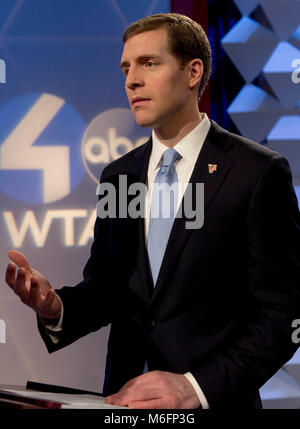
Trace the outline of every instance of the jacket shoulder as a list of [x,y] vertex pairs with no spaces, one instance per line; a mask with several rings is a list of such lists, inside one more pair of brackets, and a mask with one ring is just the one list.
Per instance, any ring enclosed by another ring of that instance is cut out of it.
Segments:
[[217,124],[212,120],[212,127],[213,134],[218,142],[219,141],[226,142],[226,144],[230,149],[232,155],[242,164],[248,167],[251,166],[255,167],[259,169],[265,166],[274,158],[279,158],[284,159],[284,157],[280,154],[271,148],[247,138],[234,133],[228,131],[224,129]]

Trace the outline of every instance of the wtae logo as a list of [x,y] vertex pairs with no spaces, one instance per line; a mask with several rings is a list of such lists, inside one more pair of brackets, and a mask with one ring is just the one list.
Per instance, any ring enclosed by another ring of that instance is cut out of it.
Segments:
[[[66,247],[75,245],[80,246],[85,246],[89,240],[93,238],[93,228],[96,216],[95,209],[88,213],[88,210],[82,209],[72,209],[68,210],[47,210],[43,220],[39,222],[34,212],[30,210],[25,212],[18,226],[13,212],[4,210],[3,215],[6,226],[13,245],[16,248],[21,248],[23,245],[25,237],[29,232],[36,247],[43,247],[50,233],[52,224],[58,221],[60,222],[62,230],[61,240]],[[78,219],[84,219],[84,225],[78,225]],[[79,227],[81,229],[81,233],[77,232]]]
[[137,126],[130,110],[119,108],[105,111],[96,117],[88,126],[82,140],[82,159],[88,173],[93,180],[98,184],[100,175],[105,165],[144,143],[148,140],[149,136],[145,136],[146,132]]
[[0,82],[1,84],[5,84],[6,82],[6,64],[4,60],[2,59],[0,59]]

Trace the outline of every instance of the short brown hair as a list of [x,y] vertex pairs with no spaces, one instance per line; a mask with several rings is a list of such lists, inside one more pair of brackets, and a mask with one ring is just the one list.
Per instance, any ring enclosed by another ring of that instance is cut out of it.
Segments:
[[137,34],[157,29],[164,26],[168,29],[168,39],[170,51],[180,61],[182,66],[184,66],[193,59],[198,58],[202,60],[204,68],[202,79],[199,88],[198,93],[199,99],[209,79],[211,71],[211,48],[207,37],[202,27],[197,23],[188,17],[184,15],[173,13],[166,13],[153,15],[143,18],[131,24],[124,32],[122,40],[124,44],[131,37]]

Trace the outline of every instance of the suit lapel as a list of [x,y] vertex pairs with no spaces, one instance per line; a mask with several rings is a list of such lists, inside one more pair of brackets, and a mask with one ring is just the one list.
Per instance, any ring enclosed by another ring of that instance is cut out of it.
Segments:
[[[234,161],[228,154],[232,146],[229,140],[228,133],[213,122],[206,138],[194,168],[190,181],[192,188],[193,201],[195,201],[196,183],[204,183],[204,213],[216,193],[221,186]],[[190,220],[185,216],[184,210],[181,210],[183,217],[175,219],[161,267],[157,282],[152,294],[151,303],[155,301],[159,295],[162,288],[166,286],[168,277],[174,268],[185,244],[193,230],[185,228],[185,223]]]
[[[148,255],[145,243],[145,229],[144,218],[140,217],[137,219],[138,225],[139,243],[139,247],[137,255],[137,269],[139,277],[139,282],[132,282],[130,287],[140,297],[148,303],[153,292],[153,285],[150,267],[149,264]],[[144,147],[144,150],[138,151],[133,154],[134,160],[134,164],[139,166],[136,174],[136,181],[146,185],[147,181],[148,166],[152,148],[152,138],[150,138]]]

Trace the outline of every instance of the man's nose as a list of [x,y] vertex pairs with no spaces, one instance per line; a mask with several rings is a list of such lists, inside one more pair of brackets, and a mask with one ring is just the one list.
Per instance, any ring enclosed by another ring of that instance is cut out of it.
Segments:
[[131,68],[128,72],[127,76],[126,77],[126,84],[127,88],[132,89],[136,88],[137,87],[143,86],[143,80],[141,71],[140,71],[136,68]]

